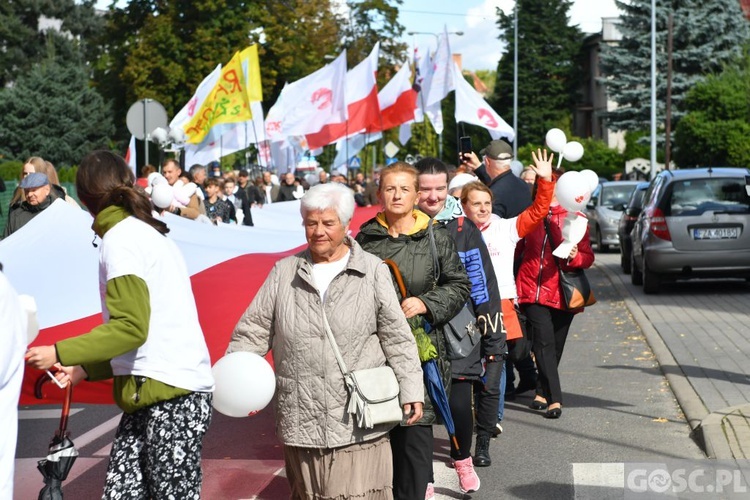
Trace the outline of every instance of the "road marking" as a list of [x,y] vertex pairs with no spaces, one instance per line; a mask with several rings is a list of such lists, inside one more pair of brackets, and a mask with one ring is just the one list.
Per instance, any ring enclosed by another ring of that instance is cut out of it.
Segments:
[[[19,410],[18,415],[19,420],[48,419],[60,419],[61,413],[61,409],[47,409],[43,410]],[[81,407],[77,409],[71,409],[70,412],[71,416],[83,410]]]
[[120,414],[92,429],[78,437],[75,438],[75,442],[76,446],[79,450],[94,441],[117,428],[122,415]]
[[573,472],[574,498],[577,500],[595,500],[622,499],[624,484],[624,463],[573,463]]

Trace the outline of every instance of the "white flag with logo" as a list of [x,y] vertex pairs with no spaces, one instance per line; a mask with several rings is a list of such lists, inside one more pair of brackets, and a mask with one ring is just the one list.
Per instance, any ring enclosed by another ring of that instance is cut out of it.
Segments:
[[347,121],[346,90],[346,49],[336,60],[311,74],[286,86],[282,92],[284,103],[284,111],[281,123],[281,130],[284,136],[304,135],[318,132],[327,123],[343,122]]
[[498,115],[475,89],[472,85],[463,78],[458,68],[454,63],[453,68],[456,95],[455,118],[456,122],[462,122],[480,126],[488,130],[493,139],[506,138],[510,141],[514,141],[515,135],[513,128]]

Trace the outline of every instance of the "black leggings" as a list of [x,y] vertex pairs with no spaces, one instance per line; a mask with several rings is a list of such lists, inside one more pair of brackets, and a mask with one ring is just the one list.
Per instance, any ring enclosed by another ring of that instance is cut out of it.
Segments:
[[455,460],[462,460],[471,456],[471,448],[474,423],[473,406],[473,401],[474,381],[470,380],[465,380],[453,379],[451,383],[451,389],[449,403],[456,430],[456,436],[460,449],[456,450],[452,442],[451,445],[450,456]]
[[525,304],[523,310],[527,319],[527,323],[533,343],[533,351],[535,356],[538,372],[538,392],[546,399],[548,404],[557,403],[562,403],[562,393],[558,368],[574,313],[536,304]]

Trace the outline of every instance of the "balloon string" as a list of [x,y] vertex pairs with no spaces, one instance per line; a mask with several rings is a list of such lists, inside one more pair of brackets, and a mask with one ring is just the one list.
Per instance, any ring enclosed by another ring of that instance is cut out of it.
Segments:
[[560,167],[563,156],[562,152],[560,152],[558,158],[557,167],[555,168],[559,169]]

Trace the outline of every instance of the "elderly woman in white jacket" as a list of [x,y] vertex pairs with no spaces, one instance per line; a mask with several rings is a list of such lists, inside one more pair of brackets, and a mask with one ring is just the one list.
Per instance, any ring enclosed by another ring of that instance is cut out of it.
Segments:
[[284,445],[286,472],[293,498],[349,498],[392,499],[392,461],[388,437],[391,425],[378,425],[370,429],[359,428],[347,410],[348,395],[346,386],[325,331],[324,313],[349,371],[388,365],[394,370],[400,386],[399,396],[407,423],[414,423],[421,417],[423,400],[422,373],[413,336],[400,307],[387,266],[378,258],[366,252],[346,233],[355,207],[352,192],[345,186],[334,183],[314,186],[301,200],[301,211],[309,248],[277,263],[254,299],[236,326],[227,352],[251,351],[263,356],[272,349],[277,379],[277,434]]

